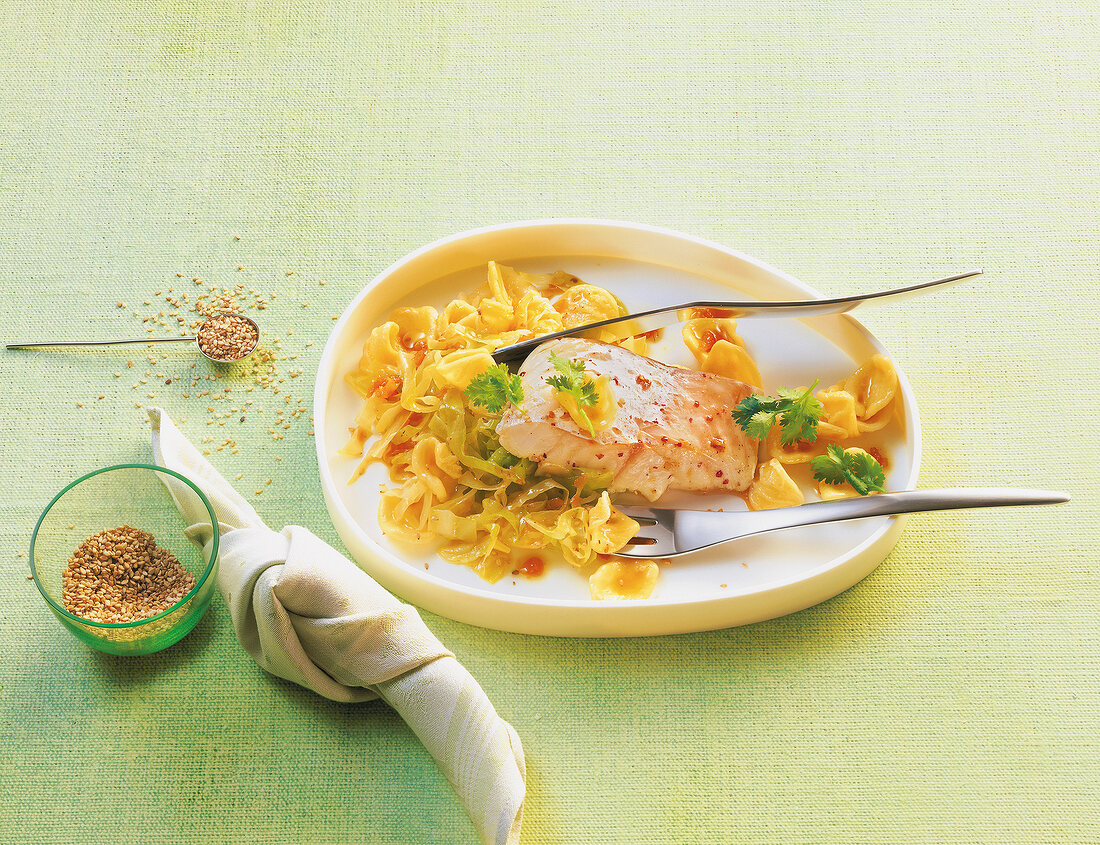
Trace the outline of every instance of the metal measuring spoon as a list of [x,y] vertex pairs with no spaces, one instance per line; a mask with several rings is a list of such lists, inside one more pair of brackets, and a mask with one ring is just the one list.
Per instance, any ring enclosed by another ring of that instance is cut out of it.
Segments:
[[206,320],[199,325],[195,335],[186,337],[153,337],[100,341],[61,341],[6,344],[6,349],[79,346],[97,346],[139,343],[194,342],[203,356],[216,363],[233,363],[245,359],[255,351],[259,343],[260,331],[258,324],[251,318],[235,313],[222,313]]

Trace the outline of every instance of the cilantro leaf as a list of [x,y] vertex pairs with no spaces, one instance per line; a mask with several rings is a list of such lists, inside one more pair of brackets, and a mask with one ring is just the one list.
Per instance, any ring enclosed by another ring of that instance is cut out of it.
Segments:
[[830,444],[825,455],[818,456],[812,460],[811,467],[814,479],[830,484],[840,484],[846,481],[863,497],[871,492],[885,492],[885,474],[882,466],[873,456],[861,450],[845,450],[835,444]]
[[579,384],[565,376],[551,376],[545,381],[557,390],[571,395],[579,406],[596,406],[598,399],[594,385],[590,380]]
[[586,407],[592,407],[598,405],[598,396],[594,384],[586,372],[584,363],[565,358],[552,352],[550,356],[550,363],[561,375],[547,377],[546,383],[560,393],[572,398],[577,414],[591,434],[596,435],[594,426],[584,409]]
[[524,399],[520,375],[511,373],[507,366],[501,363],[493,365],[473,378],[463,393],[472,404],[482,406],[491,412],[500,412],[508,402],[518,405]]
[[569,359],[551,352],[550,358],[550,362],[554,368],[564,375],[572,383],[578,383],[582,381],[586,378],[586,372],[584,362]]
[[780,427],[781,441],[785,447],[799,440],[814,442],[817,436],[817,425],[823,410],[822,404],[812,393],[819,382],[815,382],[803,391],[780,388],[775,398],[752,394],[740,402],[732,411],[733,418],[740,428],[751,437],[762,440],[777,423]]
[[814,458],[811,462],[811,467],[814,479],[829,484],[838,485],[848,480],[845,474],[846,454],[835,444],[829,444],[826,454]]
[[816,380],[813,385],[801,393],[783,388],[778,391],[779,396],[790,403],[789,409],[783,412],[780,417],[781,439],[785,446],[800,440],[815,442],[817,425],[823,411],[822,403],[811,393],[818,383]]
[[766,436],[775,422],[776,412],[772,410],[767,410],[763,408],[764,403],[761,396],[754,394],[750,394],[732,410],[732,414],[735,421],[748,435],[756,439],[760,439]]

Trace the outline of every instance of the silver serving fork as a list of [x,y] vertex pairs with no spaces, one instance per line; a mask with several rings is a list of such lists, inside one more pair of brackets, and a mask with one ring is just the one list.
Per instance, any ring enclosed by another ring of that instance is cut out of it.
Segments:
[[974,508],[1065,503],[1071,499],[1066,493],[1031,489],[996,488],[956,488],[896,492],[761,511],[728,512],[644,507],[616,506],[619,510],[639,523],[642,527],[637,534],[617,556],[641,559],[674,557],[746,537],[801,526],[918,512]]
[[709,316],[738,318],[749,317],[810,317],[845,313],[866,302],[919,294],[982,274],[980,269],[929,282],[888,290],[836,298],[782,301],[696,301],[639,312],[563,330],[499,348],[491,353],[495,363],[516,364],[523,360],[538,346],[550,340],[564,337],[582,335],[598,329],[611,341],[647,333],[688,319],[693,311],[703,309]]

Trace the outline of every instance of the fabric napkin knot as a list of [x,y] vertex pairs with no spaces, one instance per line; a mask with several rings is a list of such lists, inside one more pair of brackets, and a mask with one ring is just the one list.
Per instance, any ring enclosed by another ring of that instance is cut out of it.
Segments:
[[[522,746],[514,728],[498,716],[487,696],[471,675],[425,626],[416,609],[391,595],[348,559],[306,529],[291,525],[278,532],[267,527],[254,509],[219,474],[159,408],[149,408],[154,461],[191,479],[210,500],[219,524],[220,542],[218,583],[241,644],[265,670],[339,702],[360,702],[382,697],[401,715],[438,763],[467,809],[484,843],[514,845],[519,841],[526,775]],[[198,509],[196,497],[185,495],[179,481],[166,476],[165,483],[189,526],[188,533],[210,555],[213,533],[206,508]]]
[[344,557],[332,558],[333,549],[303,527],[291,526],[278,533],[266,528],[232,530],[221,543],[219,582],[240,642],[262,667],[273,674],[312,689],[330,699],[347,702],[370,700],[379,696],[374,687],[441,657],[454,657],[425,626],[416,610],[386,592]]

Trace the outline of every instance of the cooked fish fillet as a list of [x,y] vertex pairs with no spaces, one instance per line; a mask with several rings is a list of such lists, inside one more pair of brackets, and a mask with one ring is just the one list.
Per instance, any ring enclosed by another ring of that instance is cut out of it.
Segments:
[[[756,466],[757,442],[744,434],[732,419],[731,409],[756,388],[725,377],[666,365],[615,346],[572,337],[546,342],[531,353],[520,369],[525,397],[520,408],[509,407],[498,426],[501,445],[511,453],[537,461],[544,471],[560,471],[580,467],[613,473],[611,491],[634,491],[654,501],[668,489],[687,491],[745,491],[751,484]],[[612,425],[594,436],[577,425],[555,398],[553,389],[546,384],[546,378],[558,374],[549,361],[551,353],[583,362],[592,378],[608,376],[619,410]]]

